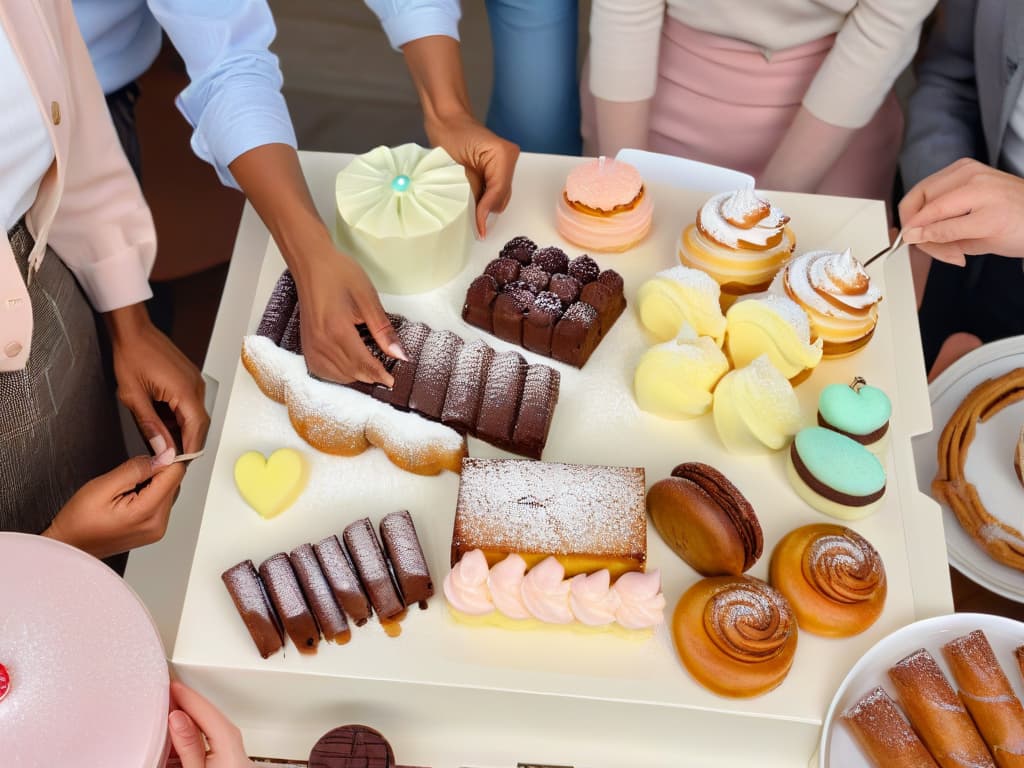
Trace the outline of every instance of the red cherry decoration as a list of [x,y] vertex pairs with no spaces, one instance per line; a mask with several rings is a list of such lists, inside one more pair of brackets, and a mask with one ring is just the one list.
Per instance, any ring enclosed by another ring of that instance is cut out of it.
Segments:
[[2,664],[0,664],[0,701],[2,701],[10,691],[10,675],[6,667]]

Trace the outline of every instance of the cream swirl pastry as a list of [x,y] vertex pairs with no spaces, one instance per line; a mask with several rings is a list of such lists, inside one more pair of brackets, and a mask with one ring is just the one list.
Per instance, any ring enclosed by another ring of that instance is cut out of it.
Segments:
[[471,616],[481,616],[493,612],[495,607],[488,589],[488,580],[489,572],[485,556],[481,550],[473,550],[465,555],[451,570],[445,578],[443,584],[443,591],[450,606],[461,612]]
[[772,364],[765,355],[761,355],[744,367],[728,372],[714,390],[713,417],[718,435],[728,450],[737,453],[752,453],[763,449],[778,450],[784,447],[801,427],[801,415],[799,402],[791,384]]
[[512,553],[492,567],[487,578],[487,586],[490,591],[491,597],[497,610],[509,618],[519,620],[530,618],[531,614],[526,606],[522,596],[522,586],[525,579],[527,565],[524,559],[517,554]]
[[716,195],[707,201],[697,214],[696,222],[683,231],[679,246],[679,258],[684,265],[707,271],[722,287],[724,305],[737,296],[765,289],[780,266],[791,256],[796,243],[794,234],[788,225],[789,217],[751,190],[745,189]]
[[822,358],[822,342],[818,339],[812,340],[811,326],[807,313],[795,302],[785,296],[770,294],[755,298],[746,298],[738,301],[730,307],[726,317],[726,350],[736,368],[743,367],[762,354],[766,355],[775,368],[788,379],[796,379],[816,366]]
[[852,353],[868,342],[876,326],[881,293],[862,266],[847,249],[841,253],[829,251],[812,251],[794,258],[781,269],[771,284],[770,292],[790,298],[804,309],[810,320],[812,336],[822,340],[824,357],[838,357]]
[[883,609],[887,592],[885,568],[877,551],[864,537],[848,528],[833,524],[812,524],[797,529],[784,536],[773,553],[769,570],[771,583],[787,598],[802,629],[820,635],[835,637],[846,637],[862,632],[875,622]]
[[631,572],[622,575],[616,582],[613,588],[620,601],[616,614],[616,620],[620,625],[629,629],[643,629],[657,626],[664,621],[665,598],[661,591],[660,571],[656,569],[647,573]]
[[570,607],[574,616],[580,623],[590,626],[603,626],[615,621],[620,602],[619,594],[611,589],[609,573],[605,568],[592,574],[579,574],[570,579]]
[[726,330],[726,319],[723,315],[720,304],[721,289],[716,281],[705,272],[680,265],[660,272],[641,286],[637,295],[638,310],[642,325],[659,341],[668,341],[678,336],[688,326],[699,335],[712,337],[720,347]]
[[564,567],[552,556],[541,561],[527,573],[522,586],[522,595],[524,603],[533,616],[544,623],[565,624],[573,622],[573,615],[569,603],[570,584],[564,579],[565,572]]

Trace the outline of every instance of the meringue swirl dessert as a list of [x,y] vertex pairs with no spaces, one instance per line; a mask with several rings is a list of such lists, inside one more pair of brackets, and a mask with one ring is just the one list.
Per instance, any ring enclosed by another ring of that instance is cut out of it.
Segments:
[[752,188],[718,194],[709,199],[699,211],[695,222],[683,231],[679,245],[679,259],[683,265],[705,271],[721,285],[723,307],[727,307],[737,296],[765,290],[780,267],[791,257],[796,245],[795,235],[788,225],[790,219],[779,209],[762,198]]
[[881,293],[862,266],[847,249],[841,253],[821,250],[808,252],[796,257],[781,269],[769,288],[770,293],[786,296],[802,307],[810,319],[812,336],[822,341],[824,358],[834,358],[849,355],[863,347],[871,338],[877,323],[879,302],[883,299]]

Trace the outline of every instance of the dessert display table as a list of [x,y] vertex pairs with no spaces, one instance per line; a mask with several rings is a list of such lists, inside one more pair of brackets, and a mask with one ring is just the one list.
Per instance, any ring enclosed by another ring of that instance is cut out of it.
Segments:
[[[240,338],[254,329],[283,263],[265,228],[247,207],[204,372],[221,383],[205,457],[190,468],[165,541],[132,555],[128,576],[157,619],[179,676],[215,701],[242,728],[251,754],[301,760],[322,733],[341,723],[361,722],[385,732],[406,763],[436,766],[510,766],[518,762],[572,766],[673,765],[726,765],[803,766],[811,758],[829,702],[850,667],[881,637],[915,620],[952,611],[940,509],[917,489],[910,439],[932,428],[908,262],[904,251],[869,269],[885,295],[874,340],[850,358],[823,362],[797,390],[806,424],[811,424],[822,387],[861,375],[888,393],[894,404],[887,490],[880,512],[851,526],[876,545],[888,572],[890,597],[880,620],[860,637],[834,641],[801,633],[794,668],[779,689],[750,700],[723,699],[699,687],[678,662],[667,627],[640,641],[560,630],[531,633],[459,626],[450,618],[440,593],[426,611],[412,610],[397,638],[388,638],[376,622],[358,629],[346,646],[322,645],[314,657],[293,650],[260,659],[219,578],[222,571],[243,559],[256,561],[339,531],[351,521],[407,508],[413,515],[437,587],[447,572],[458,477],[449,473],[433,478],[404,474],[376,450],[351,459],[316,454],[293,432],[283,408],[264,398],[239,362]],[[750,573],[765,578],[771,548],[793,527],[826,519],[803,503],[785,480],[785,453],[737,456],[724,451],[710,418],[672,422],[638,411],[631,392],[634,366],[649,343],[630,306],[582,370],[555,363],[563,380],[545,460],[645,467],[648,487],[682,461],[702,461],[720,469],[746,494],[762,520],[766,554]],[[483,335],[459,318],[466,286],[509,238],[519,234],[578,253],[556,235],[554,208],[567,173],[580,160],[524,154],[517,169],[513,199],[484,242],[474,242],[466,268],[445,286],[422,296],[382,296],[386,308],[470,339]],[[792,217],[798,250],[850,247],[863,260],[887,244],[885,212],[880,202],[777,193],[769,197]],[[274,520],[263,520],[243,503],[232,483],[233,462],[248,449],[268,453],[280,446],[300,449],[310,458],[311,482],[296,504]],[[676,243],[707,195],[649,185],[655,208],[652,235],[630,253],[595,256],[600,264],[623,274],[627,300],[633,304],[637,287],[655,272],[677,264]],[[303,153],[304,169],[324,220],[334,226],[334,177],[350,158],[345,155]],[[661,568],[669,616],[681,593],[698,578],[649,528],[647,568]],[[486,457],[504,454],[472,439],[469,454]],[[487,335],[486,340],[499,351],[510,346]]]

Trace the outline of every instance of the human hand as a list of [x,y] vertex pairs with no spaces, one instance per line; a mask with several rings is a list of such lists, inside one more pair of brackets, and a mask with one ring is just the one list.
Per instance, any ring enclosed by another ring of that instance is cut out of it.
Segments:
[[174,414],[182,436],[182,449],[186,454],[202,450],[210,421],[203,402],[205,385],[198,370],[173,343],[152,324],[143,304],[136,304],[106,314],[113,344],[114,365],[118,386],[118,399],[131,411],[140,430],[159,457],[169,449],[173,450],[168,459],[173,458],[174,440],[154,408],[154,401],[167,403]]
[[394,381],[381,362],[372,355],[355,326],[364,323],[380,348],[390,356],[399,359],[407,360],[396,332],[381,304],[376,290],[361,266],[352,258],[336,249],[324,229],[323,236],[304,248],[301,266],[293,270],[298,291],[301,310],[301,330],[302,351],[310,372],[323,379],[343,383],[355,381],[393,386]]
[[973,159],[963,158],[923,180],[908,192],[899,206],[905,242],[917,245],[935,259],[963,266],[966,262],[965,255],[992,253],[1024,258],[1024,179],[992,168]]
[[251,768],[253,764],[247,757],[241,734],[238,728],[211,703],[197,692],[176,681],[171,683],[172,710],[168,719],[168,729],[171,741],[180,761],[181,768]]
[[161,457],[141,457],[133,458],[82,486],[58,513],[43,535],[67,543],[100,558],[104,558],[158,541],[165,533],[170,511],[185,471],[184,464],[160,465]]
[[468,112],[458,112],[441,117],[429,118],[425,124],[427,135],[433,145],[443,147],[453,159],[464,167],[476,201],[476,227],[481,237],[486,236],[487,219],[490,214],[504,211],[510,199],[513,175],[520,151],[518,146],[494,134]]

